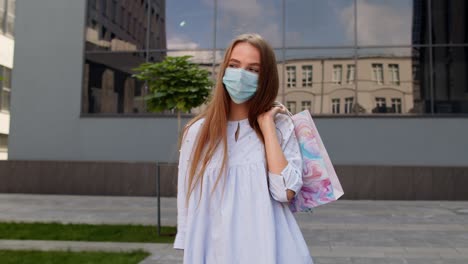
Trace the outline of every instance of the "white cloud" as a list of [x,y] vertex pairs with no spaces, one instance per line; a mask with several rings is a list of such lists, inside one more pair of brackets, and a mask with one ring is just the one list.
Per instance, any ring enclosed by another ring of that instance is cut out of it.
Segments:
[[[358,27],[358,44],[370,45],[381,44],[389,45],[400,44],[411,44],[411,38],[412,12],[411,8],[399,8],[389,5],[390,1],[385,4],[386,5],[371,3],[367,0],[360,0],[358,4],[357,29]],[[352,5],[340,11],[340,19],[345,27],[349,38],[354,39],[354,7]]]
[[280,25],[281,19],[272,0],[257,1],[245,0],[226,0],[218,2],[218,27],[221,34],[226,33],[233,35],[229,37],[233,39],[236,35],[244,33],[258,33],[263,37],[273,46],[281,46],[281,41],[282,37]]
[[167,52],[167,56],[183,56],[188,55],[192,56],[191,61],[197,63],[201,63],[206,64],[213,63],[213,55],[217,56],[216,57],[216,62],[222,61],[222,55],[220,51],[212,52],[214,51],[192,51],[199,48],[199,44],[194,42],[187,37],[182,35],[171,36],[167,41],[168,49],[181,50],[179,51],[171,51]]
[[177,35],[175,36],[170,36],[168,40],[167,41],[167,45],[168,49],[195,49],[199,47],[199,45],[191,40],[191,39],[185,36],[181,35]]
[[227,12],[235,15],[243,20],[250,20],[255,19],[262,14],[262,10],[264,10],[257,1],[245,0],[228,1],[219,1],[218,3],[220,9]]

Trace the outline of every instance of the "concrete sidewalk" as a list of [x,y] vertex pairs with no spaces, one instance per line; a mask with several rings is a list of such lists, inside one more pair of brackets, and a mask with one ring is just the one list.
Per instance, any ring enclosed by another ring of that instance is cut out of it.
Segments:
[[[297,219],[316,264],[327,263],[403,263],[407,264],[418,263],[430,264],[441,263],[468,264],[468,202],[406,201],[339,201],[316,209],[313,214],[298,214]],[[81,223],[126,223],[155,225],[156,221],[156,198],[128,197],[69,196],[39,195],[22,195],[0,194],[0,221],[34,221],[47,222],[51,221]],[[11,249],[27,248],[40,249],[65,249],[80,250],[87,249],[113,251],[144,249],[152,253],[151,257],[144,261],[145,264],[163,264],[181,263],[182,252],[174,250],[167,244],[64,242],[42,241],[22,241],[0,240],[0,248]],[[176,225],[176,200],[172,198],[162,198],[162,224],[167,225]]]

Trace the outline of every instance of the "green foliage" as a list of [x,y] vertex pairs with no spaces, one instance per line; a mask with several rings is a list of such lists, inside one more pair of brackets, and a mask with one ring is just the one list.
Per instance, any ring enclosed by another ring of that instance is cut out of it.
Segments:
[[174,240],[174,235],[176,232],[176,227],[161,227],[161,236],[158,236],[156,226],[131,225],[101,225],[79,224],[42,223],[28,223],[0,222],[0,239],[27,240],[43,240],[76,241],[100,241],[121,242],[172,243]]
[[211,72],[201,68],[196,64],[189,61],[190,56],[172,57],[169,56],[159,63],[145,63],[134,69],[137,73],[134,75],[137,79],[148,83],[149,93],[145,98],[148,110],[152,112],[160,112],[166,110],[177,110],[183,112],[188,112],[193,108],[201,105],[206,101],[210,94],[211,87],[213,84],[209,77]]

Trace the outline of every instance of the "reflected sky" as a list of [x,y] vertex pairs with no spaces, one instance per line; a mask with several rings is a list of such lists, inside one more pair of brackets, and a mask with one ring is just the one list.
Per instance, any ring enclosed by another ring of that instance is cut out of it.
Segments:
[[212,1],[204,0],[170,0],[166,2],[166,19],[167,49],[186,49],[209,48],[213,48],[213,26],[214,10]]
[[[286,0],[286,47],[303,46],[347,46],[354,45],[354,1],[348,0]],[[243,32],[258,32],[275,47],[282,47],[282,28],[282,0],[260,0],[256,1],[246,0],[218,0],[216,48],[225,48],[233,37]],[[357,0],[358,45],[411,45],[412,13],[413,4],[412,0]],[[172,0],[166,2],[166,20],[168,49],[190,49],[213,48],[213,34],[214,0]]]
[[[337,45],[348,46],[354,44],[354,17],[353,13],[354,7],[354,1],[344,0],[333,0],[329,1],[311,0],[286,0],[286,46],[323,46],[330,45],[339,46]],[[353,31],[348,32],[348,25],[352,25],[349,29]]]
[[358,45],[407,45],[412,44],[411,36],[413,20],[413,0],[394,0],[390,1],[386,0],[357,0],[357,13]]

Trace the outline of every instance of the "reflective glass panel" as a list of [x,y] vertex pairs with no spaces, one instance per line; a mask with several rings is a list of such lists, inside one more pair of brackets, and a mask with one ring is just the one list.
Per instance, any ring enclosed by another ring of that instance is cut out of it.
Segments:
[[286,0],[286,37],[285,41],[287,47],[308,46],[347,46],[354,45],[354,23],[355,19],[354,12],[354,1],[344,0],[329,0],[325,1],[319,0]]
[[420,71],[424,71],[428,68],[428,63],[421,65],[421,52],[427,52],[427,49],[395,48],[383,48],[379,49],[360,49],[358,54],[357,73],[357,84],[359,108],[360,113],[367,114],[405,114],[424,113],[424,100],[422,100],[423,95],[429,87],[428,78],[424,79],[424,74]]
[[434,112],[440,114],[451,114],[468,113],[468,47],[438,47],[433,49],[433,59],[434,71],[433,80]]
[[350,49],[302,49],[300,50],[287,50],[283,74],[280,77],[280,82],[285,95],[284,101],[289,103],[292,106],[297,106],[297,111],[307,108],[314,114],[352,114],[355,103],[355,83],[353,78],[349,77],[348,68],[352,74],[354,70],[347,66],[354,66],[354,50]]
[[[430,11],[432,23],[432,35],[433,43],[439,44],[460,43],[468,44],[468,2],[459,0],[431,0],[431,9]],[[427,13],[428,6],[426,2],[422,6],[423,10]]]
[[[160,1],[166,3],[166,14],[165,19],[166,23],[167,41],[167,49],[187,49],[212,48],[214,37],[213,33],[214,13],[214,0],[178,0],[176,1]],[[232,1],[231,2],[236,3],[236,1]]]
[[[418,1],[406,0],[394,0],[390,1],[382,0],[357,0],[357,27],[358,45],[401,45],[420,44],[422,40],[418,34],[422,33],[421,31],[426,30],[425,25],[425,17],[422,13],[418,13],[418,8],[413,12],[413,6],[417,6]],[[413,17],[414,12],[417,14]],[[414,39],[412,34],[415,34]]]
[[270,43],[274,47],[282,47],[282,7],[281,0],[260,0],[256,1],[244,0],[235,1],[229,0],[218,0],[217,15],[216,48],[226,48],[234,37],[240,34],[247,33],[258,33]]

